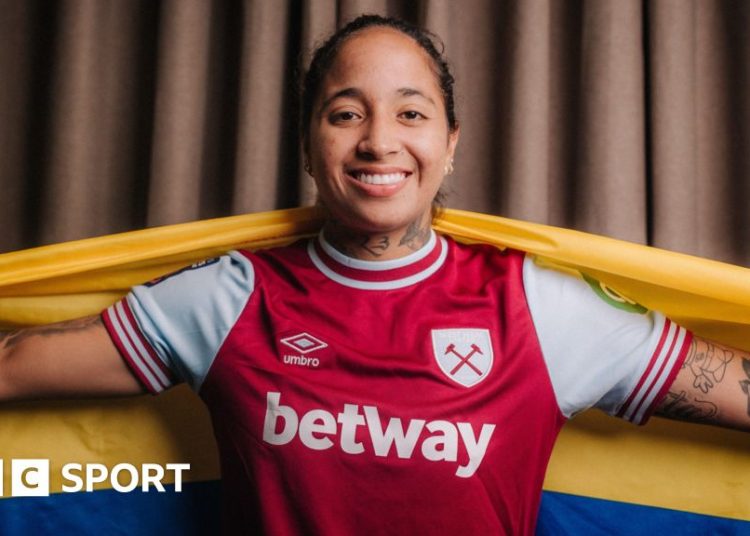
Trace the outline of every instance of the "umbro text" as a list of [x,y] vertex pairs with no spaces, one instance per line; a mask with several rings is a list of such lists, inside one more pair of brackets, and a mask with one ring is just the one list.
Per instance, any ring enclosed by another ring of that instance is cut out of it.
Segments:
[[320,362],[318,358],[301,356],[297,355],[293,355],[285,354],[283,357],[283,362],[286,364],[290,364],[294,365],[311,367],[315,368],[320,366]]
[[[426,421],[421,419],[408,419],[405,430],[403,419],[396,417],[391,417],[384,429],[377,406],[344,404],[343,410],[336,415],[323,409],[312,409],[300,417],[293,407],[280,404],[281,393],[268,391],[263,433],[263,441],[273,445],[286,445],[298,436],[304,446],[313,450],[325,450],[333,447],[335,435],[339,435],[338,446],[347,454],[358,455],[369,451],[380,457],[387,457],[395,446],[396,457],[411,460],[420,441],[419,451],[424,459],[433,462],[458,462],[455,474],[463,478],[471,477],[480,466],[495,428],[495,424],[483,424],[477,438],[471,423],[464,422],[453,423],[443,420]],[[459,442],[464,446],[466,453],[459,462]],[[358,426],[366,426],[367,433],[357,437]],[[361,439],[368,436],[371,442],[367,447]]]

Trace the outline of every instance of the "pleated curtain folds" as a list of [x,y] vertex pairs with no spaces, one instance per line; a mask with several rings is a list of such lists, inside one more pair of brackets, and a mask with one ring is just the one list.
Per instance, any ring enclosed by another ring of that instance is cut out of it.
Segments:
[[750,264],[750,75],[750,2],[739,0],[356,0],[161,0],[0,0],[0,252],[167,223],[310,204],[316,199],[312,182],[303,172],[296,116],[297,75],[309,58],[312,47],[345,22],[362,13],[392,14],[426,26],[441,37],[457,80],[456,93],[461,136],[453,174],[448,178],[449,206],[579,229],[740,264]]

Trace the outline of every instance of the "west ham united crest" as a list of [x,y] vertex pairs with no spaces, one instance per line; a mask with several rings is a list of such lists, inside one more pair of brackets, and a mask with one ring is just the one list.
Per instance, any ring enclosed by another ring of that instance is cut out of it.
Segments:
[[483,329],[466,328],[464,329],[440,329],[432,330],[432,339],[434,356],[442,372],[450,379],[466,387],[475,385],[486,377],[492,368],[493,360],[493,352],[489,330]]

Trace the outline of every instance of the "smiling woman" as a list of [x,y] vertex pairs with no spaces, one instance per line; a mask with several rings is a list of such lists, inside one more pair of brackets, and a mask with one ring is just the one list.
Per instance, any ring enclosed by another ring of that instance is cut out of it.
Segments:
[[158,393],[184,381],[201,396],[210,412],[221,459],[225,532],[233,534],[533,534],[546,467],[556,436],[566,420],[591,406],[641,425],[653,414],[749,429],[747,402],[750,355],[702,340],[657,312],[650,311],[582,274],[552,270],[523,252],[460,243],[436,233],[430,226],[433,200],[450,168],[458,139],[449,70],[425,32],[399,21],[366,15],[340,30],[315,55],[306,81],[303,111],[304,151],[329,217],[318,237],[261,251],[238,250],[136,287],[100,317],[7,335],[0,353],[0,396],[7,398]]
[[459,133],[453,112],[452,77],[426,34],[417,33],[417,39],[403,32],[404,23],[386,23],[377,16],[357,20],[357,30],[335,44],[336,56],[313,61],[305,86],[304,145],[310,174],[314,177],[321,199],[331,216],[324,232],[337,249],[361,259],[390,259],[400,257],[422,247],[428,238],[433,202],[446,173],[450,171]]

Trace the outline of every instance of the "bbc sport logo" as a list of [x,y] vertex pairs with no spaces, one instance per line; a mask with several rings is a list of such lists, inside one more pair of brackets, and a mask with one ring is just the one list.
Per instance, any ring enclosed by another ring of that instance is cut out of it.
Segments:
[[[190,464],[182,463],[168,463],[164,466],[152,463],[144,463],[139,466],[127,463],[119,463],[110,469],[105,465],[97,463],[82,464],[78,463],[69,463],[62,466],[61,470],[62,492],[69,493],[94,491],[96,485],[107,481],[116,492],[128,493],[138,489],[147,493],[152,488],[161,493],[166,492],[163,481],[173,473],[174,492],[182,492],[183,472],[190,470]],[[50,495],[50,461],[46,459],[10,459],[10,489],[7,495],[4,488],[5,460],[0,459],[0,497],[45,497]]]

